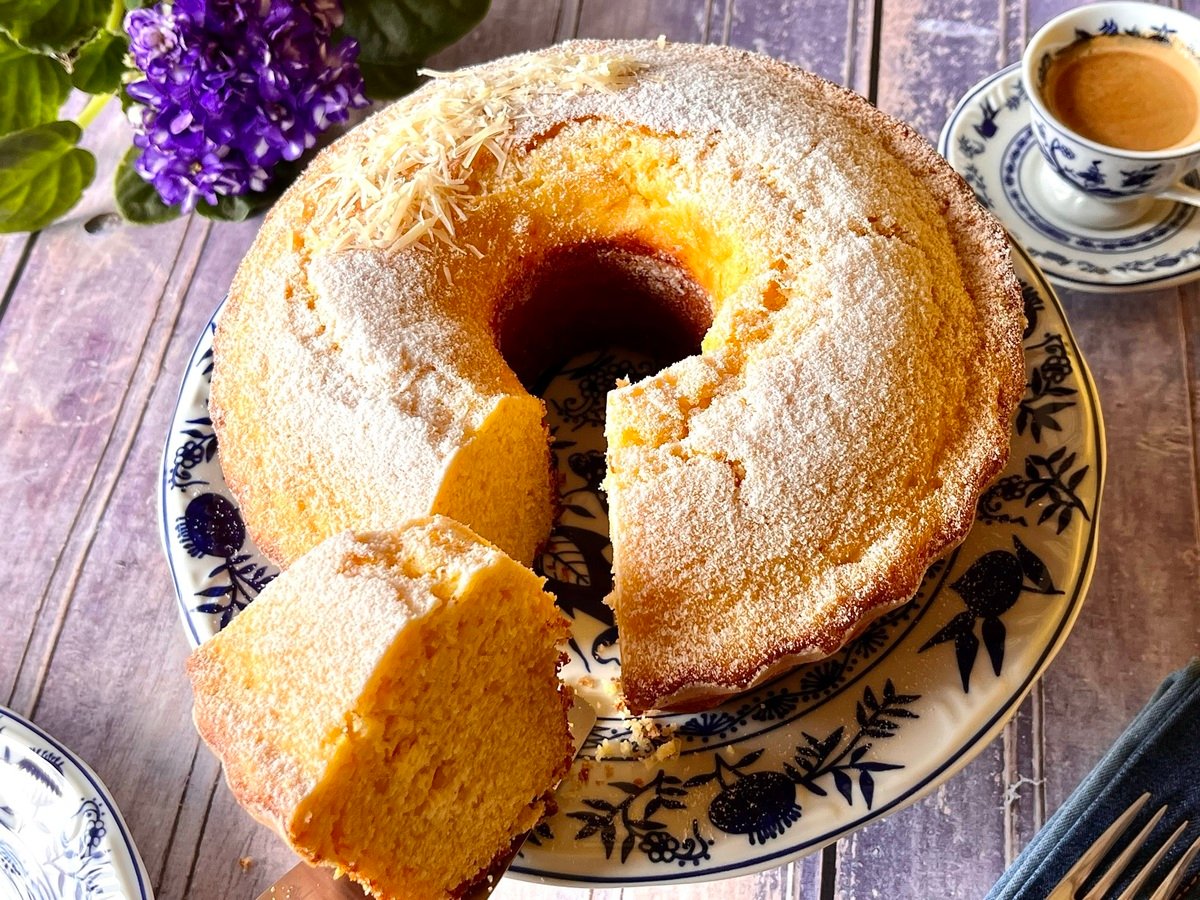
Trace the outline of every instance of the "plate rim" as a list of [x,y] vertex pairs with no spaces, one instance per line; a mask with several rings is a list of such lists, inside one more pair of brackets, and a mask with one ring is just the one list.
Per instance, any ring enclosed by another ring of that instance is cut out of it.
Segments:
[[[78,754],[37,724],[9,707],[0,705],[0,720],[9,719],[52,747],[83,776],[110,813],[120,835],[120,844],[132,864],[132,868],[142,900],[155,900],[149,874],[132,837],[132,833],[107,786],[97,774]],[[23,745],[33,750],[28,741],[22,740]],[[72,781],[67,775],[63,773],[64,780]]]
[[228,299],[226,292],[208,318],[192,346],[169,419],[159,466],[159,487],[157,509],[160,545],[167,562],[175,594],[177,610],[183,624],[190,649],[194,650],[202,644],[184,599],[179,577],[171,551],[171,530],[167,520],[167,505],[169,474],[171,467],[169,463],[175,420],[188,384],[188,374],[195,364],[199,352],[208,333],[215,328],[215,324]]
[[[1096,384],[1055,289],[1044,271],[1010,235],[1009,242],[1013,253],[1055,311],[1078,364],[1078,378],[1093,424],[1096,475],[1095,500],[1088,537],[1081,550],[1083,566],[1069,602],[1040,655],[1007,697],[958,748],[921,779],[888,802],[811,839],[758,856],[704,868],[697,872],[604,875],[589,873],[581,875],[525,866],[519,857],[508,871],[513,880],[577,888],[591,886],[639,886],[698,883],[752,874],[800,859],[875,821],[915,803],[967,766],[995,737],[1017,712],[1022,702],[1064,645],[1082,608],[1093,577],[1096,560],[1103,492],[1107,473],[1106,433]],[[201,643],[180,589],[179,577],[170,548],[170,532],[166,514],[172,441],[176,416],[188,381],[186,373],[195,365],[202,345],[224,307],[227,297],[222,299],[204,326],[190,354],[167,431],[160,467],[159,513],[160,535],[175,589],[177,606],[192,648]]]

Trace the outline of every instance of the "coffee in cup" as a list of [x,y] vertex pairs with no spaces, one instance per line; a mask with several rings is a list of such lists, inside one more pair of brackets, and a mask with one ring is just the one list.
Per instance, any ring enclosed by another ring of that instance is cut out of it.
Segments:
[[1081,38],[1051,56],[1040,91],[1049,110],[1072,131],[1099,144],[1133,151],[1155,151],[1192,144],[1200,139],[1200,64],[1190,52],[1164,39],[1123,34],[1097,34]]
[[1049,217],[1063,227],[1122,228],[1152,214],[1156,202],[1165,197],[1200,205],[1200,192],[1180,181],[1200,164],[1200,19],[1167,7],[1141,2],[1099,2],[1078,7],[1053,18],[1032,37],[1021,59],[1021,84],[1028,101],[1032,129],[1044,163],[1025,187],[1036,194]]

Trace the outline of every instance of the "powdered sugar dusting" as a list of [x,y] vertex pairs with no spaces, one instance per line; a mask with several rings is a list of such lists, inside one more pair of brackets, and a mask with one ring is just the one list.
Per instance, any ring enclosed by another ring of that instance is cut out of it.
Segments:
[[[978,492],[1004,461],[1011,414],[1023,385],[1020,303],[1002,232],[929,145],[852,94],[769,59],[722,48],[635,43],[580,42],[443,77],[372,119],[317,161],[312,176],[291,191],[260,237],[254,269],[235,285],[234,319],[290,362],[274,371],[241,345],[250,363],[213,382],[217,406],[250,408],[278,433],[319,433],[321,448],[302,457],[290,449],[269,464],[287,471],[301,457],[334,499],[350,493],[373,509],[415,511],[439,487],[457,448],[470,441],[502,397],[526,396],[497,350],[492,319],[499,291],[552,248],[631,235],[676,259],[712,297],[714,316],[702,353],[610,395],[608,481],[626,690],[643,707],[691,682],[733,691],[787,658],[829,653],[867,618],[908,597],[932,556],[963,536]],[[566,60],[617,61],[620,83],[614,91],[549,81],[502,104],[504,132],[467,129],[476,139],[448,171],[426,144],[440,133],[436,109],[478,102],[493,87]],[[414,213],[419,187],[406,188],[408,145],[456,203]],[[407,240],[410,213],[425,223],[424,238]],[[542,443],[540,428],[520,438]]]

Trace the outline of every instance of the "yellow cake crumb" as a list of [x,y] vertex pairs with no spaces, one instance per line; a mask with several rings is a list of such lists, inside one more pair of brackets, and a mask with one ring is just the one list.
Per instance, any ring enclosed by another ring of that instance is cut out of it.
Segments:
[[[533,827],[549,806],[549,793],[570,768],[572,753],[565,693],[557,674],[568,624],[538,577],[458,522],[434,515],[385,532],[343,533],[322,543],[276,578],[244,613],[194,652],[187,663],[195,694],[194,719],[200,734],[219,757],[236,800],[311,863],[327,866],[379,897],[443,900],[471,881],[519,834]],[[478,747],[495,746],[513,734],[522,734],[522,764],[482,770]],[[468,830],[454,813],[466,803],[477,813]]]
[[681,745],[679,739],[673,738],[658,747],[653,757],[653,761],[660,762],[679,757],[680,749]]

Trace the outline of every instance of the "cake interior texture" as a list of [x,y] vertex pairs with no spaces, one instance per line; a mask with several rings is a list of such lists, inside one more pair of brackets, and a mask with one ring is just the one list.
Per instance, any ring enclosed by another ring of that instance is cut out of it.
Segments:
[[535,575],[451,520],[434,517],[393,532],[335,536],[295,563],[221,633],[195,651],[188,663],[196,695],[195,719],[200,732],[221,758],[234,795],[251,813],[277,830],[305,860],[338,868],[380,898],[443,898],[470,882],[544,813],[546,798],[570,764],[572,753],[565,711],[567,703],[556,674],[566,623]]

